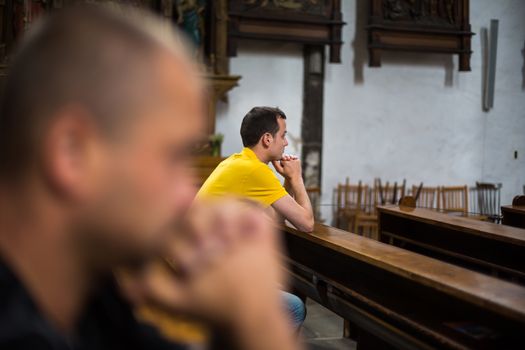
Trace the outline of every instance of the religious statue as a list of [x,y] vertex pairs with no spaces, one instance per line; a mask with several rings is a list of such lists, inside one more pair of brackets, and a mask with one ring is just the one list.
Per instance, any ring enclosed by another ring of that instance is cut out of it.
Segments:
[[190,40],[196,47],[196,56],[202,55],[202,50],[204,43],[204,16],[206,1],[204,0],[177,0],[175,1],[177,16],[176,21],[179,26],[188,36]]
[[27,1],[21,0],[16,0],[13,4],[13,28],[14,36],[16,37],[24,32],[29,28],[30,24],[45,12],[46,1],[32,0]]

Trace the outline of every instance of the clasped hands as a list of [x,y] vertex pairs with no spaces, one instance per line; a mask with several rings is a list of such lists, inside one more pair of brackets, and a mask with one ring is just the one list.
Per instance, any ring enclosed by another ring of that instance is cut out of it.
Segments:
[[280,160],[271,161],[277,172],[287,180],[291,181],[297,179],[301,178],[302,174],[302,170],[301,163],[297,156],[284,154]]
[[172,235],[163,252],[163,258],[147,264],[138,271],[119,271],[117,276],[124,293],[135,304],[148,304],[179,313],[197,317],[202,320],[233,327],[249,314],[269,312],[282,313],[277,286],[283,283],[284,276],[281,264],[275,223],[256,204],[235,200],[227,200],[222,202],[196,204],[191,208],[180,230]]

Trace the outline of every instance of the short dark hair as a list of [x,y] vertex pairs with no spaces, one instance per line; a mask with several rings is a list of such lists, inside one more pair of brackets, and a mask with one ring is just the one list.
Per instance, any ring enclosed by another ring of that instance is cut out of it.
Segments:
[[240,132],[243,144],[246,147],[254,147],[265,133],[270,133],[273,137],[279,131],[279,125],[277,121],[279,118],[286,119],[286,116],[284,112],[278,108],[268,107],[255,107],[250,110],[243,119]]
[[85,108],[105,132],[109,132],[116,126],[121,124],[116,121],[127,120],[143,104],[150,94],[146,85],[151,84],[151,61],[165,48],[160,38],[154,37],[154,22],[160,21],[144,13],[140,23],[138,11],[120,12],[99,5],[74,5],[46,16],[33,25],[20,44],[9,70],[0,110],[0,178],[13,179],[34,162],[39,150],[41,131],[59,109],[71,104]]

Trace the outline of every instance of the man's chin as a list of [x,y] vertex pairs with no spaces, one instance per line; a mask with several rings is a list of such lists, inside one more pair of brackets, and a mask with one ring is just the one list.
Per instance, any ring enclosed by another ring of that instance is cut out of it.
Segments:
[[169,235],[164,233],[158,235],[155,239],[147,241],[137,242],[122,249],[122,254],[118,257],[120,260],[120,264],[132,268],[134,267],[139,268],[152,261],[157,259],[165,254],[169,241]]

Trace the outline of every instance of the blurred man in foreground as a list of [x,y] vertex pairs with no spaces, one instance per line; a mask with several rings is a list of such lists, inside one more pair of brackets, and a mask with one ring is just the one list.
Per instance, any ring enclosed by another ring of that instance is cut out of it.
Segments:
[[[273,224],[255,207],[235,202],[187,210],[195,194],[188,170],[189,150],[200,134],[203,121],[203,93],[197,73],[173,33],[160,33],[167,28],[142,14],[123,16],[95,7],[83,7],[57,12],[35,27],[26,37],[11,65],[0,116],[0,349],[176,349],[180,347],[164,341],[155,332],[135,321],[131,303],[149,303],[165,309],[189,314],[220,329],[242,349],[296,349],[297,344],[283,310],[277,286],[282,280]],[[153,263],[163,255],[174,270],[169,275],[164,265]],[[114,273],[121,270],[119,283],[115,282]]]

